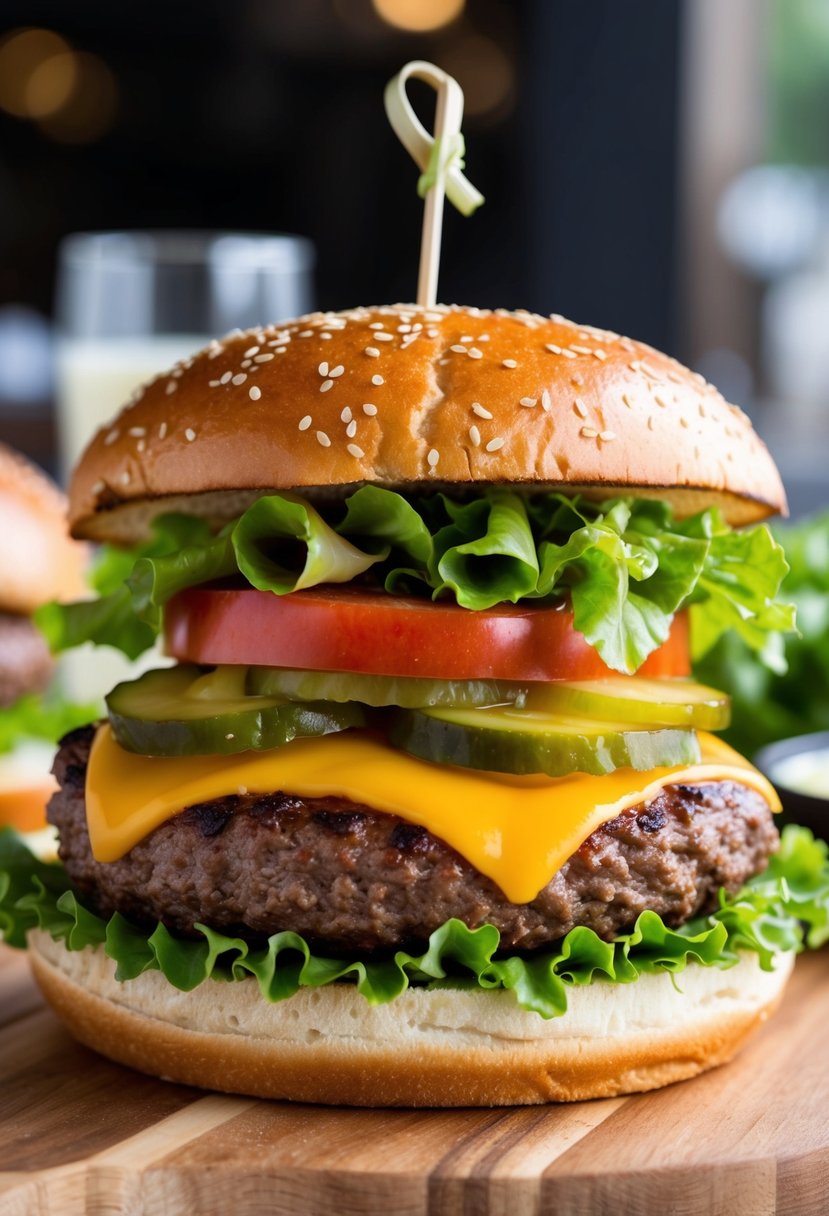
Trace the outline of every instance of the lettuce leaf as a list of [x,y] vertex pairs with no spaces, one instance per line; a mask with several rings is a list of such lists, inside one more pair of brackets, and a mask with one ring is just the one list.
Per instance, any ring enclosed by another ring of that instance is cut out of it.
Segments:
[[0,713],[0,755],[13,750],[17,744],[28,738],[55,743],[66,733],[100,716],[102,707],[88,704],[78,704],[67,701],[54,687],[44,693],[26,695],[10,706],[4,707]]
[[779,632],[793,628],[793,609],[774,599],[787,568],[782,551],[765,526],[734,533],[715,509],[678,522],[664,503],[624,498],[597,503],[550,493],[527,498],[505,488],[487,487],[469,501],[457,502],[442,494],[410,499],[378,486],[363,486],[345,500],[345,512],[329,518],[296,495],[268,495],[257,500],[239,519],[214,536],[204,522],[180,516],[160,517],[151,541],[131,557],[107,555],[96,579],[103,598],[63,607],[48,605],[37,618],[54,651],[89,641],[117,646],[133,657],[149,646],[160,628],[164,602],[183,588],[230,575],[242,575],[252,586],[280,595],[321,584],[369,578],[389,592],[453,597],[464,609],[484,610],[500,603],[571,597],[576,626],[612,669],[632,674],[667,637],[676,611],[692,604],[695,656],[704,654],[726,629],[735,630],[771,664],[780,663]]
[[790,568],[782,583],[782,592],[795,603],[798,631],[779,638],[782,663],[759,665],[748,641],[737,631],[721,637],[714,648],[694,666],[699,679],[729,692],[733,700],[732,724],[725,738],[748,756],[767,743],[800,734],[829,730],[829,510],[796,524],[774,524],[774,534],[782,546]]
[[[377,554],[365,553],[343,538],[327,524],[311,505],[298,498],[274,495],[261,498],[250,507],[229,532],[238,569],[254,587],[281,595],[326,583],[346,583],[359,576],[388,552],[384,548]],[[285,562],[293,553],[298,556],[291,568]]]
[[83,907],[76,897],[60,864],[38,862],[11,830],[0,833],[0,928],[9,944],[23,947],[27,930],[39,925],[72,951],[101,945],[116,964],[116,978],[125,982],[149,970],[159,970],[176,989],[190,991],[209,979],[233,982],[255,979],[263,998],[272,1003],[294,995],[300,987],[318,987],[337,981],[351,981],[370,1004],[385,1004],[413,985],[513,990],[519,1005],[548,1019],[566,1013],[568,988],[598,982],[631,983],[644,973],[679,973],[692,964],[726,969],[736,964],[741,951],[755,952],[763,969],[773,969],[778,952],[815,948],[829,940],[829,849],[802,827],[784,828],[780,850],[764,873],[749,882],[733,899],[722,893],[718,911],[673,931],[653,911],[642,912],[632,931],[608,943],[584,926],[573,930],[554,949],[527,956],[499,954],[499,932],[492,924],[472,930],[458,920],[448,920],[430,936],[427,949],[418,955],[399,951],[386,960],[336,960],[315,954],[299,934],[279,932],[260,945],[198,925],[199,938],[179,940],[161,924],[147,932],[116,913],[107,922]]

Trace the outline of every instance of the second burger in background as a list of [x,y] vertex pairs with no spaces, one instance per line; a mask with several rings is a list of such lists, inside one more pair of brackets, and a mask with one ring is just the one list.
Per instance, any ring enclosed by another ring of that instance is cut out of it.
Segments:
[[88,548],[68,537],[65,497],[42,471],[7,446],[0,444],[0,825],[10,825],[28,834],[46,829],[45,806],[56,785],[50,774],[54,742],[77,719],[56,692],[45,692],[54,676],[54,664],[45,641],[30,617],[41,606],[51,600],[67,601],[84,593],[83,572]]

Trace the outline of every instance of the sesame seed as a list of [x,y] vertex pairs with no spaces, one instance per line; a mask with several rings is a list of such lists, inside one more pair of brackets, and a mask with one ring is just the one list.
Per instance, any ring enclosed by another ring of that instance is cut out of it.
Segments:
[[136,449],[139,454],[143,454],[146,449],[146,440],[142,438],[137,441]]
[[246,369],[252,366],[252,359],[244,359],[241,364],[241,368]]
[[376,386],[380,386],[385,383],[384,378],[382,375],[377,374],[372,376],[372,384]]
[[474,359],[478,359],[482,358],[482,353],[477,347],[472,347],[467,352],[469,357]]
[[403,334],[407,334],[412,332],[413,327],[409,324],[401,324],[397,326],[397,332]]
[[616,439],[617,437],[616,433],[611,430],[605,430],[599,433],[599,439],[605,442],[610,442]]
[[106,436],[104,440],[105,445],[109,446],[113,444],[118,438],[120,433],[118,429],[116,428],[109,432]]
[[285,346],[280,346],[275,349],[275,354],[282,354],[286,353],[287,347]]
[[105,482],[101,480],[96,481],[92,487],[92,493],[96,496],[102,492],[105,488]]
[[640,362],[637,360],[631,360],[627,365],[630,370],[637,372],[640,370],[641,366]]
[[209,387],[212,388],[218,387],[220,384],[220,380],[216,379],[209,381]]
[[158,437],[161,441],[166,437],[168,426],[167,422],[162,422],[159,427],[158,432]]
[[667,403],[664,398],[660,397],[661,396],[655,394],[654,399],[659,406],[663,408],[667,408]]
[[301,338],[305,338],[313,336],[313,331],[308,329],[305,330],[300,331],[297,336]]
[[427,461],[431,469],[433,469],[437,466],[440,456],[438,451],[434,448],[429,451],[427,457]]
[[598,434],[595,428],[584,426],[586,427],[582,427],[580,433],[582,437],[589,438],[596,438]]
[[364,457],[365,453],[359,446],[353,443],[349,443],[347,446],[347,452],[354,457],[359,459]]
[[550,412],[552,405],[551,398],[548,390],[544,388],[541,398],[541,404],[544,412]]
[[602,361],[606,360],[607,356],[606,352],[600,348],[596,348],[592,350],[593,356],[599,360]]
[[178,385],[176,379],[172,379],[168,381],[165,390],[166,394],[170,395],[177,390]]
[[577,354],[585,355],[589,355],[593,354],[593,349],[582,345],[572,344],[571,342],[569,349]]
[[139,426],[135,426],[130,428],[128,433],[132,436],[137,437],[143,437],[146,433],[146,428]]
[[228,370],[221,376],[220,380],[220,384],[224,385],[230,382],[233,373]]
[[558,345],[553,343],[545,344],[545,349],[551,353],[559,355],[563,354],[562,353],[562,348]]
[[451,351],[455,353],[467,353],[467,346],[462,344],[455,344],[450,347]]
[[379,349],[375,347],[367,347],[364,353],[368,356],[374,358],[379,357],[380,353]]
[[235,738],[235,734],[233,732],[229,732],[225,734],[225,739],[229,741],[234,739]]
[[347,406],[342,409],[340,417],[342,422],[347,423],[351,421],[352,417],[352,411],[350,407]]
[[262,364],[271,361],[275,357],[273,353],[269,352],[267,353],[260,354],[255,357],[254,362],[257,364]]
[[502,362],[502,366],[506,368],[513,369],[518,366],[517,361],[513,359],[504,359]]
[[329,375],[332,378],[338,378],[343,375],[345,369],[343,365],[338,365],[330,370]]
[[259,353],[260,347],[259,345],[254,345],[244,352],[244,358],[250,358]]
[[475,340],[473,336],[467,335],[460,338],[461,343],[468,344],[472,343]]
[[475,447],[480,446],[481,438],[479,428],[475,425],[472,425],[469,429],[469,435],[472,442]]
[[490,420],[493,418],[493,414],[479,403],[476,402],[471,405],[472,412],[483,419]]
[[328,391],[332,388],[334,381],[330,378],[323,381],[323,382],[320,386],[320,392],[323,393]]
[[328,377],[329,369],[329,365],[327,361],[325,361],[320,363],[318,369],[318,373],[321,377],[326,378]]
[[576,413],[582,418],[588,418],[588,411],[582,399],[577,397],[574,401],[573,406]]
[[374,416],[378,413],[376,405],[370,403],[366,403],[362,405],[363,413],[368,416]]
[[357,424],[356,420],[351,420],[346,429],[346,434],[348,438],[352,438],[356,435],[357,429]]
[[316,431],[316,437],[321,446],[326,447],[331,447],[331,440],[325,432],[321,431]]
[[702,402],[698,402],[698,411],[701,418],[705,418],[706,416],[705,406]]
[[247,373],[239,373],[233,376],[231,381],[233,385],[238,386],[242,385],[246,381],[247,377]]
[[647,420],[647,426],[649,430],[654,431],[654,419],[652,415],[650,415]]
[[[679,420],[681,426],[687,429],[689,425],[687,418],[681,416]],[[728,433],[728,429],[726,429],[726,433]]]
[[632,402],[628,394],[622,394],[622,400],[627,408],[632,409],[633,407]]
[[520,398],[520,405],[530,408],[536,406],[537,402],[537,398],[525,397]]
[[191,428],[185,428],[185,436],[188,442],[193,442],[196,437],[196,432]]
[[394,335],[386,332],[379,331],[375,333],[375,340],[382,341],[394,341]]
[[477,341],[480,342],[487,342],[490,340],[490,336],[487,332],[478,336]]
[[332,334],[327,332],[323,332],[319,335],[322,340],[329,340],[332,338]]
[[256,401],[261,398],[261,390],[258,386],[254,385],[249,388],[249,396],[251,400]]
[[384,330],[384,323],[380,322],[373,322],[375,323],[370,323],[369,328],[373,330]]
[[309,415],[305,415],[300,421],[297,428],[301,431],[305,431],[311,426],[312,422],[312,417]]
[[491,453],[500,450],[504,445],[504,439],[500,437],[495,437],[486,444],[486,451]]

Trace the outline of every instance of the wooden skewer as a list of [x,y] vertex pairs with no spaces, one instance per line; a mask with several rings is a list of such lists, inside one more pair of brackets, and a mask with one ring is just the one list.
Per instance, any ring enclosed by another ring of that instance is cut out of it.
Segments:
[[[444,202],[446,196],[464,215],[470,215],[485,199],[463,175],[463,139],[461,133],[463,110],[463,92],[455,79],[434,65],[423,61],[413,61],[405,66],[387,85],[385,93],[386,112],[393,128],[422,171],[419,188],[425,199],[417,294],[417,303],[423,307],[434,306],[437,296]],[[406,82],[412,77],[423,80],[437,90],[437,99],[434,136],[430,136],[416,116],[406,93]]]

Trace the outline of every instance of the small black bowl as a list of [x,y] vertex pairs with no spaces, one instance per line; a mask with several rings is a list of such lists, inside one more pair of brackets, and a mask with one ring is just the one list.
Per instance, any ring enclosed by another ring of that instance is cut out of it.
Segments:
[[829,752],[829,730],[780,741],[762,748],[754,758],[755,764],[769,779],[778,791],[783,807],[782,821],[799,823],[811,829],[816,836],[829,840],[829,798],[803,792],[787,784],[792,778],[790,763],[796,757],[805,756],[810,753]]

